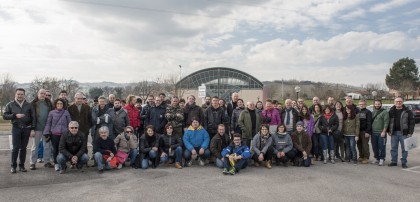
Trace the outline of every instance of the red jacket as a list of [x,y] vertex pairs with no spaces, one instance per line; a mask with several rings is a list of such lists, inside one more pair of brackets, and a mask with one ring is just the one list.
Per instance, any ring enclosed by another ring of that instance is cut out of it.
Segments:
[[124,107],[125,110],[126,108],[130,122],[130,124],[135,130],[138,127],[140,127],[140,114],[137,108],[132,105],[129,104]]

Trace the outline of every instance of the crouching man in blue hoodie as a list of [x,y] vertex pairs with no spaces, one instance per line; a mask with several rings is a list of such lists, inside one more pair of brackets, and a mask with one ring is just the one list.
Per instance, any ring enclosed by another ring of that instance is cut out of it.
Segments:
[[241,134],[235,133],[233,136],[233,143],[232,143],[222,151],[221,155],[224,157],[223,160],[224,167],[223,174],[227,175],[228,174],[234,175],[242,169],[246,168],[248,164],[248,159],[251,156],[248,145],[241,145]]

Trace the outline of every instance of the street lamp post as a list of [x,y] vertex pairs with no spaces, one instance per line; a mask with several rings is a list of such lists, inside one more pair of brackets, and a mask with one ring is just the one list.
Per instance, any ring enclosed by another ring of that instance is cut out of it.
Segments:
[[376,91],[372,91],[373,100],[375,100],[375,98],[377,94],[377,92]]
[[295,86],[295,89],[294,87],[296,94],[296,98],[297,100],[299,96],[298,96],[301,89],[299,86]]

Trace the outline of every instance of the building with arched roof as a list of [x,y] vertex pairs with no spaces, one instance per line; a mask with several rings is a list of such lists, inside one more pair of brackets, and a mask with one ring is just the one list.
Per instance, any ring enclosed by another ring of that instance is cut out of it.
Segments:
[[[206,85],[206,96],[216,96],[226,100],[227,102],[231,100],[231,96],[233,92],[239,92],[239,97],[246,101],[255,101],[262,100],[264,96],[263,89],[264,86],[262,82],[257,79],[253,76],[242,71],[235,69],[223,67],[212,67],[197,71],[181,79],[176,85],[176,87],[178,94],[185,98],[192,94],[197,98],[199,97],[199,86]],[[201,101],[197,99],[198,103]]]

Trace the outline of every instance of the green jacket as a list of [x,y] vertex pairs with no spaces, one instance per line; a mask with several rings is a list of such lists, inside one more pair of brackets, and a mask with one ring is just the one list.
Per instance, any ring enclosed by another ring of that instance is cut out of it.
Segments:
[[[242,131],[242,138],[251,139],[252,139],[255,134],[252,134],[252,125],[250,113],[248,110],[248,108],[247,108],[241,112],[239,116],[238,123],[238,124]],[[262,117],[260,113],[259,113],[257,109],[255,109],[256,119],[256,133],[258,132],[261,126],[262,122]]]
[[373,110],[372,117],[373,122],[372,125],[372,132],[375,133],[380,133],[384,130],[382,129],[387,129],[389,125],[389,114],[385,109],[381,108],[380,110]]
[[360,121],[358,113],[354,119],[349,119],[343,120],[343,131],[344,136],[353,136],[357,137],[359,136],[360,128]]

